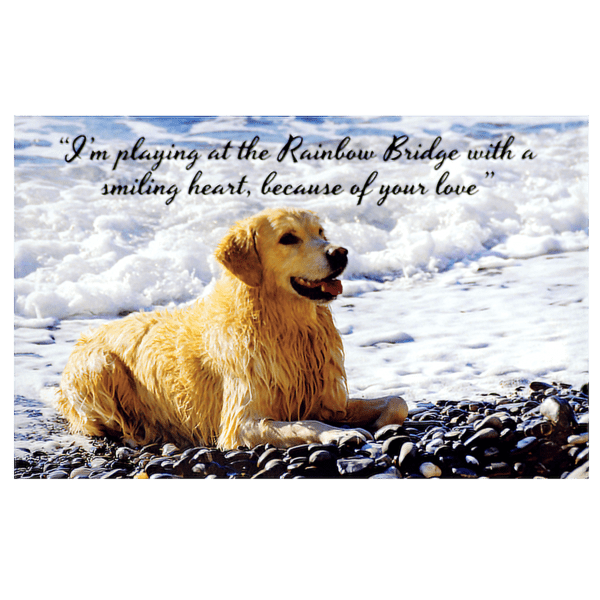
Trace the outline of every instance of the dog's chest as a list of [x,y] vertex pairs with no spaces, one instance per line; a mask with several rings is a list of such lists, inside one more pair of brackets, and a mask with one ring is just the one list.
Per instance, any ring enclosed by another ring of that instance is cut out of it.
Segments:
[[253,354],[252,367],[257,379],[265,386],[260,396],[268,399],[268,411],[270,416],[277,420],[303,419],[318,413],[324,400],[343,393],[345,379],[341,341],[335,328],[331,331],[320,331],[316,328],[306,328],[295,332],[279,335],[274,345],[259,345]]

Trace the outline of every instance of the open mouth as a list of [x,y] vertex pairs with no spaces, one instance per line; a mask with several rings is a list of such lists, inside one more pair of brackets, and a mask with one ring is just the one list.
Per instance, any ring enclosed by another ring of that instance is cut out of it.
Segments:
[[341,274],[342,269],[335,272],[326,278],[316,281],[312,281],[299,277],[292,277],[290,281],[293,288],[298,294],[309,299],[314,300],[328,301],[333,299],[343,292],[342,282],[335,278],[337,276]]

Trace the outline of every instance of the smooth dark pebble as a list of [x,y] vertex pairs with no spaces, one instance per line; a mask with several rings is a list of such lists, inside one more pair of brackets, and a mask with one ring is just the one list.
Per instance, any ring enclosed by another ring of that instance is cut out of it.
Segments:
[[468,448],[478,444],[489,442],[495,440],[500,436],[497,430],[491,427],[487,427],[489,428],[481,429],[478,431],[468,439],[466,440],[465,444]]
[[374,435],[374,441],[384,441],[391,437],[398,436],[402,431],[402,426],[395,424],[389,424],[377,430]]
[[61,469],[56,469],[54,470],[49,470],[46,474],[46,478],[49,479],[68,479],[69,477],[69,472]]
[[215,462],[210,462],[208,463],[199,463],[195,464],[192,468],[192,473],[198,476],[208,477],[209,475],[218,476],[225,474],[225,469],[219,464]]
[[303,456],[304,457],[308,457],[309,453],[309,444],[300,444],[287,449],[286,454],[291,458]]
[[332,453],[337,454],[338,448],[336,444],[329,444],[313,443],[308,446],[308,453],[311,454],[316,451],[321,450],[326,450]]
[[532,451],[536,447],[538,443],[538,439],[533,436],[528,436],[518,441],[515,447],[511,452],[512,455],[518,455],[527,453]]
[[500,432],[502,428],[502,423],[501,419],[493,414],[491,414],[483,419],[478,423],[474,425],[474,430],[477,431],[487,428],[492,428]]
[[309,459],[309,464],[313,465],[317,465],[321,463],[331,463],[336,460],[334,456],[327,450],[318,450],[311,453]]
[[382,452],[392,457],[396,457],[399,453],[401,448],[405,443],[410,442],[410,438],[404,434],[399,436],[394,436],[385,440],[382,447]]
[[259,470],[263,469],[266,464],[271,460],[275,458],[281,458],[283,452],[277,448],[273,447],[264,451],[260,456],[257,462],[257,467]]
[[194,459],[195,461],[204,463],[215,462],[217,463],[224,460],[224,456],[223,452],[217,449],[210,448],[202,448],[195,454]]
[[267,462],[263,470],[272,475],[277,477],[284,473],[287,469],[287,464],[283,460],[275,458]]
[[122,478],[126,476],[127,474],[127,470],[123,469],[114,469],[112,470],[102,474],[99,478],[104,479],[111,479]]
[[537,391],[549,389],[553,387],[549,384],[542,382],[534,381],[529,384],[529,386],[532,390]]

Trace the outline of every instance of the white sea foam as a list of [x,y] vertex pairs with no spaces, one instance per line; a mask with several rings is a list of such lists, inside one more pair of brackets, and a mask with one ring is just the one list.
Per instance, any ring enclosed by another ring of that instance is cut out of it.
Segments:
[[[354,393],[402,392],[413,401],[481,388],[510,377],[555,377],[582,384],[587,377],[588,128],[583,119],[541,118],[484,119],[479,118],[277,119],[219,118],[186,123],[162,120],[23,117],[15,119],[15,394],[38,399],[42,388],[56,384],[75,337],[83,328],[126,311],[187,303],[206,291],[219,271],[211,252],[233,221],[269,206],[291,205],[314,209],[322,218],[329,238],[350,249],[343,296],[333,306],[345,342],[351,388]],[[116,169],[112,168],[118,150],[129,150],[142,135],[147,150],[197,149],[202,156],[188,171],[189,160],[163,160],[152,176],[157,183],[182,189],[168,206],[165,195],[101,195],[104,184],[128,185],[142,179],[156,161],[122,159]],[[372,149],[378,156],[371,160],[274,160],[290,134],[303,136],[306,150],[334,150],[346,134],[352,138],[345,150]],[[435,151],[456,149],[461,156],[434,169],[439,160],[402,159],[386,163],[381,158],[393,135],[408,134],[410,150],[426,150],[438,135],[443,139]],[[261,193],[262,183],[271,171],[277,171],[275,184],[340,185],[345,191],[339,195],[287,196]],[[233,149],[259,135],[258,149],[269,150],[270,160],[206,160],[211,149],[222,150],[229,139]],[[85,135],[89,149],[108,151],[112,160],[63,160],[73,149],[59,140],[80,135]],[[201,182],[212,186],[243,183],[244,195],[187,195],[187,187],[198,170],[202,170]],[[468,161],[468,150],[485,150],[512,135],[513,160]],[[446,184],[478,187],[476,195],[436,195],[435,186],[445,170],[450,172]],[[427,194],[385,194],[385,186],[419,185],[428,188]],[[370,193],[359,202],[349,189],[363,184],[375,170],[378,174]],[[529,148],[538,156],[532,160],[519,158]]]

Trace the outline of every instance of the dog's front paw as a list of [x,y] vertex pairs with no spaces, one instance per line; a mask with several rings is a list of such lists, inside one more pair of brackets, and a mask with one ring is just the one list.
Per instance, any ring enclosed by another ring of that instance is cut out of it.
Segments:
[[375,428],[378,429],[386,425],[393,424],[402,425],[408,415],[408,406],[404,399],[398,396],[390,396],[386,398],[387,403],[386,406],[375,423]]
[[321,443],[326,444],[333,443],[339,446],[343,444],[348,444],[360,446],[374,439],[371,433],[361,428],[355,428],[353,429],[334,429],[323,432],[319,437]]

